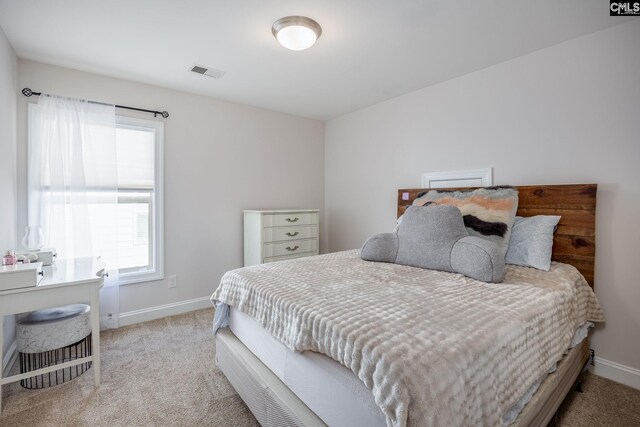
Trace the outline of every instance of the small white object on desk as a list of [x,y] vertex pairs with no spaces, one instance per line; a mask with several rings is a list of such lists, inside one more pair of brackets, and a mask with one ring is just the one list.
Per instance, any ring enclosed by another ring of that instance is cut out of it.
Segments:
[[42,268],[43,266],[41,262],[35,262],[37,263],[18,264],[12,265],[0,266],[0,291],[31,287],[35,287],[42,278],[43,274]]
[[43,262],[43,265],[46,266],[52,265],[52,264],[57,256],[55,249],[41,249],[39,250],[34,252],[37,256],[39,261]]
[[3,330],[4,316],[46,308],[75,304],[89,304],[91,308],[90,312],[93,355],[77,359],[71,361],[18,375],[3,377],[3,372],[0,368],[0,413],[2,408],[2,385],[22,380],[30,377],[89,362],[93,362],[95,386],[99,386],[101,373],[100,366],[99,294],[100,288],[104,285],[105,264],[93,258],[79,258],[66,260],[57,260],[55,264],[43,268],[44,276],[37,286],[0,290],[0,360],[3,360]]

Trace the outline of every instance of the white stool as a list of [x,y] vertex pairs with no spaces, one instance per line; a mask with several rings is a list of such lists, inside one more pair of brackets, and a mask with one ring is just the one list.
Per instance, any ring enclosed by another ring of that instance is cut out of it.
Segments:
[[[27,372],[92,355],[91,337],[90,306],[83,304],[74,304],[66,306],[39,310],[32,312],[18,320],[16,329],[21,373]],[[44,388],[64,383],[80,375],[91,367],[91,361],[45,374],[38,375],[19,381],[24,388]]]

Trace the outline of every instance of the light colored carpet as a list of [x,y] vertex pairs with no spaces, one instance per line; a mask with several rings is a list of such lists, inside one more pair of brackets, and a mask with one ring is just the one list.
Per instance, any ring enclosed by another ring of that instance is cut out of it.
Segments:
[[[25,390],[16,383],[3,387],[3,411],[0,421],[1,427],[20,426],[211,426],[258,426],[256,421],[214,362],[215,345],[211,330],[213,310],[209,309],[102,332],[102,385],[98,388],[93,388],[93,371],[89,370],[82,376],[61,386],[40,390]],[[571,393],[551,426],[640,426],[640,391],[591,375],[586,376],[583,393]]]
[[219,425],[258,426],[257,422],[214,362],[214,338],[212,334],[213,309],[208,309],[102,332],[101,337],[102,363],[102,382],[99,388],[93,387],[93,369],[70,382],[56,387],[38,390],[23,389],[17,382],[3,388],[3,410],[0,422],[1,427],[18,426],[211,426]]
[[556,414],[556,419],[551,422],[550,426],[598,427],[602,426],[621,427],[640,427],[640,391],[593,374],[587,373],[582,384],[583,393],[579,393],[574,391],[570,392]]

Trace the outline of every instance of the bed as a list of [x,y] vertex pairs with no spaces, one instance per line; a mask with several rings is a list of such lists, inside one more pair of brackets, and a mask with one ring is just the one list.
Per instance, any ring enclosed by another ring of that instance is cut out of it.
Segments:
[[[373,267],[359,259],[357,250],[236,270],[228,273],[212,298],[221,303],[216,311],[217,339],[216,361],[262,425],[498,425],[546,425],[589,359],[588,339],[584,339],[589,320],[603,320],[589,286],[593,286],[593,262],[595,254],[595,185],[521,186],[518,215],[558,214],[563,216],[554,239],[553,259],[557,261],[547,275],[522,267],[510,267],[504,284],[478,286],[460,275],[379,263]],[[398,216],[424,189],[398,190]],[[474,301],[465,317],[454,317],[452,307]],[[409,298],[404,302],[397,299],[398,288]],[[515,316],[508,329],[504,327],[506,316]],[[375,306],[377,311],[359,309],[366,305]],[[535,334],[536,328],[550,332]]]

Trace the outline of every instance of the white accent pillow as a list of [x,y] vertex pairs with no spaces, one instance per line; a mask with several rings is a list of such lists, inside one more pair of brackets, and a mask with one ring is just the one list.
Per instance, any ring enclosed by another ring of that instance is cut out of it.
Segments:
[[551,262],[554,232],[561,217],[555,216],[538,215],[530,217],[517,217],[513,226],[505,260],[507,264],[511,264],[531,267],[545,271],[549,271]]

